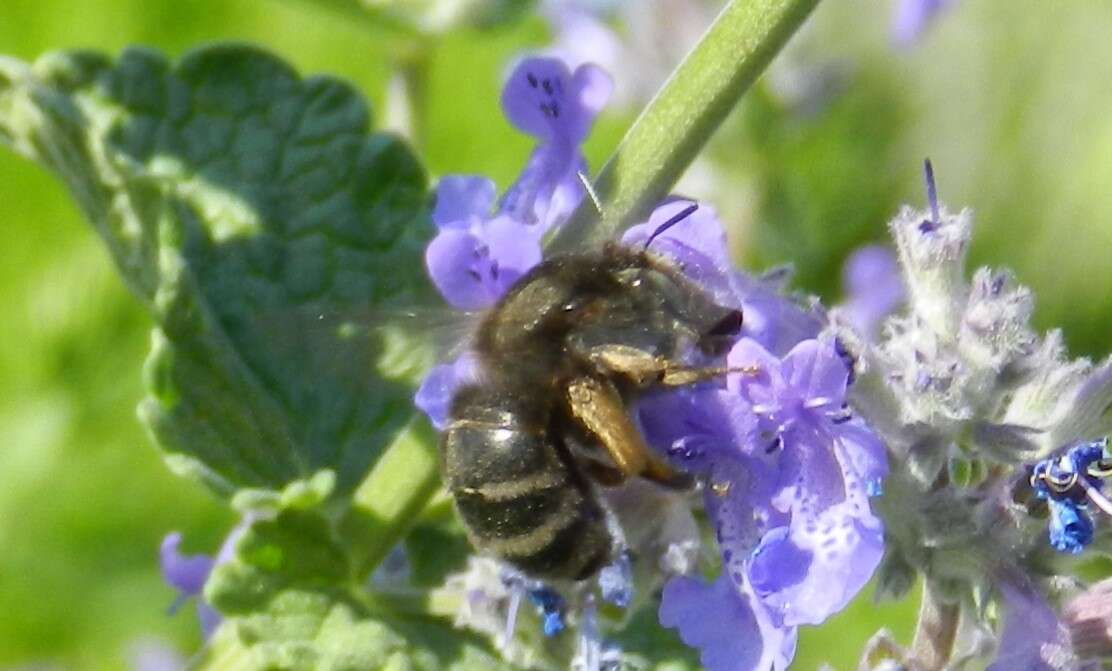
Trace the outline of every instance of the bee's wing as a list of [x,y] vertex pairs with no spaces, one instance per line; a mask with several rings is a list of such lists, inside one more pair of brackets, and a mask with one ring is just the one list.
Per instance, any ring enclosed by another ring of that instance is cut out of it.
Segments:
[[469,347],[472,333],[480,314],[460,312],[441,306],[374,307],[325,305],[305,305],[257,312],[244,327],[256,332],[267,344],[272,356],[284,357],[305,367],[304,376],[316,375],[353,382],[375,376],[389,380],[414,384],[427,369],[438,361],[453,360]]

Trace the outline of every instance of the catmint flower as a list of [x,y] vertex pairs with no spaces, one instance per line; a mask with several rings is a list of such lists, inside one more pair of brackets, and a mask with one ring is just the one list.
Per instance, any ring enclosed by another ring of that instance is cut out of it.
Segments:
[[595,117],[606,103],[613,90],[613,82],[605,71],[593,64],[580,65],[573,73],[562,60],[551,58],[527,58],[515,68],[502,92],[502,106],[507,118],[515,127],[540,141],[519,178],[503,197],[502,210],[517,220],[536,227],[543,233],[569,216],[586,194],[578,174],[587,172],[586,162],[578,148],[587,136]]
[[[678,629],[684,641],[700,649],[704,665],[711,669],[785,668],[794,653],[795,629],[799,624],[817,624],[844,607],[871,577],[883,552],[883,528],[868,503],[888,469],[883,444],[845,404],[850,372],[832,338],[817,339],[818,316],[762,286],[761,301],[752,301],[754,284],[729,266],[723,234],[710,208],[702,208],[652,240],[651,249],[671,257],[722,304],[744,307],[746,320],[755,312],[760,328],[745,331],[724,362],[734,371],[723,386],[708,385],[648,396],[638,405],[637,416],[648,441],[665,452],[676,466],[700,476],[705,483],[704,504],[717,538],[723,571],[713,585],[688,577],[675,578],[664,587],[660,615],[663,625]],[[629,245],[643,240],[685,205],[672,203],[659,208],[647,225],[632,228],[624,239]],[[777,328],[794,320],[798,327],[777,333]],[[781,348],[782,359],[764,345]]]
[[168,584],[178,590],[179,594],[170,610],[174,612],[190,599],[195,597],[198,616],[204,637],[207,640],[215,631],[222,619],[219,613],[203,599],[203,588],[213,570],[233,558],[236,545],[254,519],[254,515],[248,514],[229,533],[223,542],[215,557],[203,554],[185,555],[180,552],[181,534],[177,532],[170,533],[163,540],[160,546],[160,567],[163,578]]
[[1066,671],[1080,668],[1069,639],[1069,632],[1050,606],[1034,587],[1020,574],[1000,580],[997,584],[1004,612],[1003,625],[995,659],[985,671]]
[[1112,474],[1112,462],[1107,453],[1108,440],[1084,442],[1073,445],[1062,454],[1039,462],[1032,469],[1030,483],[1037,497],[1048,502],[1051,516],[1049,530],[1050,545],[1058,551],[1073,554],[1080,552],[1093,541],[1094,523],[1089,513],[1091,504],[1112,515],[1112,505],[1101,492],[1104,478]]
[[929,26],[946,7],[951,4],[952,0],[897,0],[892,20],[891,29],[892,40],[899,46],[907,46],[917,41]]
[[846,298],[837,311],[867,340],[875,340],[882,320],[894,312],[904,300],[905,293],[894,253],[888,248],[878,245],[870,245],[857,249],[846,261],[843,272],[843,286]]
[[[1106,468],[1103,442],[1091,442],[1111,429],[1106,411],[1112,402],[1112,359],[1095,366],[1087,360],[1069,360],[1059,332],[1039,334],[1030,326],[1034,297],[1005,270],[981,268],[967,278],[965,260],[972,236],[972,213],[965,209],[955,214],[939,204],[930,164],[926,163],[927,210],[902,209],[890,225],[908,298],[904,310],[888,319],[878,342],[845,339],[859,374],[848,395],[852,406],[888,445],[893,469],[875,506],[885,521],[886,559],[877,585],[882,594],[903,594],[919,572],[932,596],[960,606],[962,627],[998,637],[993,671],[1018,670],[1061,671],[1081,669],[1061,624],[1037,586],[1056,579],[1061,562],[1048,545],[1047,523],[1034,517],[1029,492],[1050,505],[1049,539],[1055,548],[1070,553],[1102,540],[1103,531],[1091,517],[1094,508],[1102,509],[1109,503],[1100,490]],[[985,596],[997,593],[1003,617],[995,620]],[[984,647],[970,650],[968,664],[985,662]],[[836,321],[833,335],[843,340]]]
[[440,432],[446,427],[449,419],[450,405],[457,390],[463,385],[477,381],[479,372],[478,361],[469,351],[452,362],[433,366],[423,379],[414,397],[415,406],[426,414],[433,426]]
[[582,65],[573,74],[563,62],[552,58],[526,58],[514,69],[502,92],[502,108],[512,124],[541,141],[522,172],[498,204],[494,182],[480,176],[446,176],[438,182],[433,220],[439,232],[425,250],[426,267],[434,284],[448,303],[460,310],[480,310],[490,307],[524,274],[542,259],[542,238],[546,232],[564,222],[586,193],[578,175],[588,169],[578,148],[613,89],[609,77],[598,66]]
[[505,214],[491,215],[496,192],[493,182],[481,177],[450,176],[440,179],[437,190],[437,202],[432,219],[440,231],[426,248],[426,264],[430,277],[446,301],[455,308],[463,310],[479,310],[493,305],[518,279],[541,259],[541,231]]
[[179,550],[182,537],[180,533],[174,532],[167,535],[163,540],[160,547],[160,565],[163,578],[168,584],[178,590],[179,594],[169,611],[174,612],[192,597],[197,599],[197,612],[204,638],[209,638],[222,620],[220,615],[201,598],[203,587],[215,565],[214,558],[205,554],[187,555],[181,554]]

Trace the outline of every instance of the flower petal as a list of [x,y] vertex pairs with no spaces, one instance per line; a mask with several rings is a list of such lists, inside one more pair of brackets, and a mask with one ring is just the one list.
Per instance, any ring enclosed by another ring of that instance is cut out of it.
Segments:
[[496,198],[496,187],[492,181],[481,176],[449,175],[440,179],[437,185],[435,206],[432,217],[437,226],[441,228],[455,228],[468,229],[472,224],[473,219],[485,219],[490,213]]
[[477,378],[478,364],[472,355],[465,354],[450,364],[440,364],[431,368],[422,381],[414,397],[415,406],[427,415],[430,421],[437,430],[443,430],[448,422],[452,399],[459,388]]
[[[754,406],[777,405],[780,393],[784,386],[784,381],[781,371],[781,362],[756,341],[750,338],[743,338],[736,343],[727,356],[728,367],[752,369],[752,372],[730,374],[727,378],[727,388],[739,393]],[[767,412],[758,408],[755,412],[762,413]]]
[[700,659],[707,671],[760,671],[785,669],[795,655],[795,634],[794,629],[775,627],[767,615],[753,610],[761,607],[751,595],[736,590],[733,582],[723,575],[710,585],[685,576],[674,578],[664,587],[658,617],[663,626],[676,629],[684,643],[700,650]]
[[578,66],[573,74],[571,87],[574,103],[569,112],[568,126],[567,131],[571,140],[577,144],[586,138],[595,118],[607,103],[614,91],[614,81],[604,69],[596,65],[589,63]]
[[205,554],[184,555],[179,552],[182,536],[178,531],[167,535],[163,540],[160,547],[160,568],[164,580],[184,595],[193,596],[200,594],[208,577],[214,566],[213,558]]
[[531,234],[529,229],[507,217],[499,217],[484,224],[478,231],[444,230],[432,240],[426,250],[426,263],[430,277],[446,300],[455,307],[466,310],[479,310],[493,305],[526,271],[541,260],[540,242]]
[[905,292],[895,254],[888,248],[877,244],[858,248],[847,260],[843,272],[843,283],[846,299],[841,309],[852,326],[863,336],[870,339],[875,337],[881,320],[893,312],[904,300]]
[[879,494],[880,483],[889,472],[886,447],[883,442],[861,419],[856,418],[837,426],[834,432],[839,446],[835,453],[843,469],[851,473],[860,481],[864,483],[868,495],[873,496]]
[[849,371],[832,344],[815,339],[807,339],[798,344],[783,358],[783,374],[786,379],[786,384],[793,388],[808,403],[808,407],[839,408],[843,405],[848,384]]
[[563,61],[553,58],[534,57],[524,59],[517,65],[503,88],[501,100],[504,113],[510,122],[520,130],[543,141],[551,139],[560,134],[567,134],[565,119],[571,118],[573,122],[578,112],[569,113],[569,100],[569,90],[571,86],[571,74],[568,67]]
[[750,573],[754,587],[773,611],[781,614],[786,625],[819,624],[844,608],[868,582],[881,560],[884,549],[882,525],[880,520],[848,498],[814,517],[793,516],[790,530],[772,530],[767,534],[755,554]]
[[985,671],[1062,671],[1079,668],[1072,651],[1068,632],[1047,602],[1026,579],[1016,575],[1000,580],[997,585],[1002,599],[1005,612],[1003,630],[1000,637],[996,659]]

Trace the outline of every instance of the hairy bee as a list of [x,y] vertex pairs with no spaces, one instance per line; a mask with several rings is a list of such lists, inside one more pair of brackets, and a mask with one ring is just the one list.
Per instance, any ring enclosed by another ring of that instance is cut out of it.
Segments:
[[627,404],[639,394],[655,388],[689,384],[723,374],[724,369],[690,367],[681,362],[680,355],[696,347],[709,354],[720,354],[741,327],[741,311],[717,305],[672,263],[649,251],[611,243],[599,250],[558,255],[545,260],[520,279],[478,325],[473,347],[483,370],[482,381],[459,389],[452,402],[449,422],[441,437],[444,478],[473,545],[537,578],[582,580],[610,562],[616,542],[594,486],[613,486],[634,475],[668,486],[685,487],[690,482],[650,452],[627,411]]

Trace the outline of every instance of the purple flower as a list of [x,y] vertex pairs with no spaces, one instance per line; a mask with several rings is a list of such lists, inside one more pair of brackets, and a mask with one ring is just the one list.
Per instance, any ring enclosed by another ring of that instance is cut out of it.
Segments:
[[1039,462],[1032,469],[1030,482],[1037,497],[1048,501],[1050,512],[1049,538],[1051,546],[1063,553],[1078,554],[1093,541],[1094,523],[1088,511],[1091,505],[1112,515],[1112,505],[1102,492],[1103,478],[1107,478],[1110,460],[1107,456],[1108,439],[1097,441],[1082,441],[1067,448],[1064,452]]
[[662,594],[659,616],[662,626],[677,629],[684,643],[701,651],[700,661],[708,671],[736,671],[746,669],[780,671],[787,668],[794,656],[796,643],[796,630],[775,625],[772,616],[750,590],[740,591],[733,581],[723,575],[710,584],[683,576],[675,578],[666,585]]
[[847,259],[843,273],[843,286],[846,298],[839,310],[854,328],[868,340],[875,340],[881,321],[895,310],[905,299],[905,292],[895,256],[891,250],[878,244],[859,248]]
[[938,14],[950,4],[950,0],[898,0],[891,24],[891,34],[895,43],[900,46],[906,46],[911,44],[919,38]]
[[449,304],[461,310],[477,310],[490,307],[526,272],[541,260],[540,230],[526,225],[507,215],[491,215],[495,194],[494,184],[483,177],[449,176],[439,181],[433,219],[440,232],[426,248],[426,265],[431,279]]
[[502,211],[527,224],[537,226],[542,233],[561,222],[576,208],[586,193],[577,173],[588,170],[578,147],[587,136],[595,118],[613,92],[613,81],[600,67],[590,64],[580,65],[573,73],[562,60],[551,58],[527,58],[517,65],[502,91],[502,105],[505,115],[514,126],[540,141],[519,178],[503,197]]
[[[712,588],[684,578],[666,588],[661,613],[662,624],[678,627],[684,640],[700,648],[708,668],[768,669],[767,656],[756,667],[734,650],[744,636],[746,649],[783,651],[782,641],[793,639],[796,625],[818,624],[846,606],[872,576],[883,554],[882,522],[871,512],[869,500],[887,471],[885,447],[865,424],[851,415],[845,405],[849,372],[831,341],[811,339],[801,341],[780,360],[754,340],[745,337],[726,355],[729,366],[748,371],[730,375],[725,389],[706,387],[650,396],[638,406],[638,417],[648,440],[665,451],[675,465],[700,476],[705,483],[704,504],[715,531],[722,559],[722,577]],[[720,612],[728,612],[740,623],[736,637],[719,636]],[[729,607],[707,605],[733,598]]]
[[997,584],[1004,610],[1004,626],[999,641],[996,658],[986,671],[1052,671],[1079,668],[1070,643],[1069,632],[1046,601],[1029,581],[1017,573],[1001,580]]
[[572,74],[563,62],[553,58],[530,58],[522,61],[508,79],[502,94],[503,110],[512,124],[540,141],[521,174],[496,207],[496,186],[488,179],[476,176],[447,176],[439,181],[433,219],[439,231],[426,250],[426,265],[431,279],[448,303],[461,310],[480,310],[490,307],[542,257],[541,241],[546,232],[564,222],[586,193],[577,175],[588,168],[578,148],[610,94],[613,83],[598,66],[582,65]]
[[179,552],[182,535],[177,532],[170,533],[163,540],[160,546],[160,567],[163,578],[168,584],[178,590],[179,594],[171,608],[172,613],[191,598],[197,598],[197,612],[204,638],[207,640],[215,631],[222,619],[220,614],[210,605],[203,600],[203,588],[213,570],[233,558],[236,544],[255,517],[249,514],[229,532],[215,558],[205,554],[185,555]]
[[477,381],[479,372],[478,362],[471,353],[466,353],[449,364],[437,364],[427,373],[416,393],[414,400],[416,407],[426,414],[437,431],[444,429],[449,418],[451,401],[459,387]]

